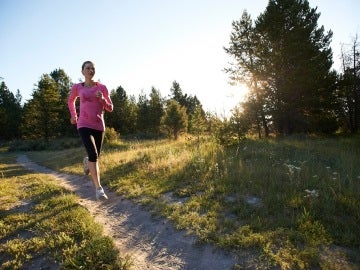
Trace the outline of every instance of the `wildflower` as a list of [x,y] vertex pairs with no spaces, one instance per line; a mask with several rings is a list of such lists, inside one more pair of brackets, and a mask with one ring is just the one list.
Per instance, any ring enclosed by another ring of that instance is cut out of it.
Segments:
[[288,164],[284,163],[284,165],[290,169],[295,170],[299,170],[302,168],[298,167],[294,166],[296,165]]
[[219,164],[217,163],[216,162],[214,166],[215,167],[215,171],[218,175],[220,173]]
[[318,191],[314,189],[314,190],[305,189],[304,191],[308,194],[303,197],[308,198],[310,197],[315,198],[319,196],[319,195]]
[[288,164],[284,163],[285,167],[286,165],[289,171],[289,174],[292,175],[294,174],[295,170],[299,171],[302,169],[299,167],[297,167],[291,164]]

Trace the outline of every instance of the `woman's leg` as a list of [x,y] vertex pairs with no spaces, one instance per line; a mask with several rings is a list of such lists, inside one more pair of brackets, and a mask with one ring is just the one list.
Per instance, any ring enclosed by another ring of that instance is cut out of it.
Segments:
[[[94,130],[87,128],[80,128],[79,133],[87,152],[88,156],[88,165],[90,173],[92,180],[97,192],[101,188],[100,179],[100,172],[99,168],[98,159],[101,149],[103,140],[103,132],[101,131]],[[101,197],[107,198],[105,194],[100,194]],[[97,193],[97,197],[99,197],[98,195]]]
[[98,159],[100,155],[103,141],[104,137],[104,132],[96,130],[93,130],[92,134],[92,138],[95,145],[96,151],[96,156],[95,156],[90,159],[89,157],[89,168],[91,175],[94,175],[93,182],[94,180],[94,184],[97,189],[101,187],[100,178],[100,171]]
[[88,165],[91,177],[95,187],[97,189],[101,186],[100,183],[100,173],[98,163],[98,161],[94,162],[88,161]]

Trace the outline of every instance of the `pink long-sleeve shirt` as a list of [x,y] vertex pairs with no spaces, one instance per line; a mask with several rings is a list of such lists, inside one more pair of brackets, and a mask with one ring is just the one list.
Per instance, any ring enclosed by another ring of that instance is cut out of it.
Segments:
[[[96,130],[105,131],[105,125],[103,111],[105,110],[111,112],[113,109],[113,104],[110,98],[108,90],[105,85],[97,82],[92,88],[84,87],[82,83],[74,84],[71,89],[71,92],[68,99],[68,105],[71,117],[77,117],[77,113],[75,103],[78,97],[80,98],[80,112],[77,123],[77,129],[84,127],[91,128]],[[96,91],[101,91],[103,95],[104,99],[102,100],[96,97]]]

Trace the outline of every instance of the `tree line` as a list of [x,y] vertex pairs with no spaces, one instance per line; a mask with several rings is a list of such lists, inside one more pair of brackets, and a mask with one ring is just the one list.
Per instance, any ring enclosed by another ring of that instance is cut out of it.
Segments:
[[[128,95],[125,89],[120,86],[110,92],[114,105],[114,112],[105,114],[106,125],[122,135],[135,134],[145,136],[161,136],[165,134],[177,138],[181,131],[199,135],[207,132],[213,134],[222,144],[240,140],[247,133],[251,132],[266,137],[271,134],[318,133],[332,134],[339,131],[357,133],[360,126],[360,55],[357,37],[348,45],[342,47],[342,71],[332,70],[333,57],[330,45],[332,32],[318,26],[319,13],[316,8],[311,8],[307,0],[270,0],[265,10],[254,21],[245,9],[239,20],[233,21],[229,44],[224,47],[225,52],[232,57],[233,62],[224,69],[233,83],[245,83],[249,89],[249,93],[245,101],[233,108],[230,118],[221,117],[204,111],[201,103],[196,96],[184,94],[178,82],[174,81],[168,97],[162,97],[159,90],[153,87],[148,95],[142,92],[138,97]],[[3,80],[0,85],[0,139],[7,140],[17,138],[27,139],[52,138],[73,135],[77,132],[70,126],[67,99],[72,83],[63,69],[57,69],[48,74],[43,74],[32,94],[32,98],[22,106],[20,91],[15,96],[8,88]]]
[[[204,125],[206,115],[199,100],[194,96],[184,94],[178,82],[174,81],[170,90],[172,94],[167,98],[162,97],[160,91],[153,87],[148,97],[143,91],[136,99],[133,95],[128,95],[124,88],[120,86],[110,91],[110,96],[114,105],[113,113],[105,113],[105,121],[107,126],[122,135],[136,135],[144,137],[155,137],[167,134],[176,138],[182,132],[196,133],[199,127]],[[0,115],[1,123],[0,138],[6,140],[19,138],[24,139],[48,139],[67,136],[72,136],[76,134],[76,128],[69,123],[70,116],[67,104],[67,100],[73,83],[63,69],[57,69],[48,74],[44,74],[38,82],[30,100],[21,106],[21,96],[19,92],[15,97],[3,81],[0,85],[0,98],[1,106]]]

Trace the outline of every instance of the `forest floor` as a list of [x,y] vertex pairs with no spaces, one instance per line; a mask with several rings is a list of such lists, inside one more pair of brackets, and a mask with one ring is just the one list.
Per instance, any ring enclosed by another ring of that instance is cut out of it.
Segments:
[[[189,235],[184,231],[178,231],[168,220],[153,215],[143,207],[136,204],[104,188],[109,198],[106,202],[99,202],[95,200],[95,194],[93,185],[88,176],[83,176],[60,173],[38,165],[30,160],[26,155],[18,155],[17,162],[24,167],[33,171],[50,175],[57,179],[60,185],[73,192],[79,197],[79,203],[88,210],[94,217],[97,222],[103,226],[105,235],[110,236],[113,240],[122,257],[128,255],[132,258],[133,265],[131,269],[138,270],[173,270],[177,269],[188,270],[219,270],[233,269],[236,264],[237,259],[234,254],[222,250],[209,244],[199,242],[195,236]],[[44,269],[52,269],[50,266]]]

